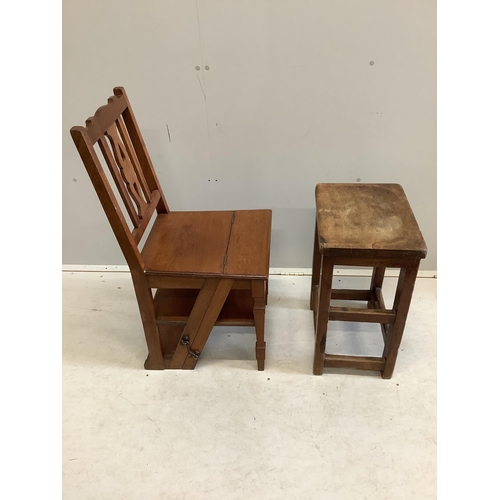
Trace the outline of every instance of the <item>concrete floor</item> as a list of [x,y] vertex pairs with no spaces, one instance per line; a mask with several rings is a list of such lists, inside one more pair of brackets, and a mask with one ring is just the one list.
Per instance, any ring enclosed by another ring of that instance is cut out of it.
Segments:
[[[129,273],[64,272],[63,285],[63,499],[208,499],[258,499],[423,500],[436,498],[436,278],[418,278],[393,379],[384,381],[377,372],[326,369],[323,377],[312,376],[313,340],[312,314],[309,310],[309,276],[272,276],[266,318],[267,359],[265,372],[257,372],[254,356],[255,337],[252,329],[214,329],[194,371],[145,371],[146,345]],[[382,337],[378,325],[330,324],[327,352],[381,356]],[[337,288],[363,287],[370,279],[344,276],[334,278]],[[397,279],[386,278],[384,293],[389,308]]]

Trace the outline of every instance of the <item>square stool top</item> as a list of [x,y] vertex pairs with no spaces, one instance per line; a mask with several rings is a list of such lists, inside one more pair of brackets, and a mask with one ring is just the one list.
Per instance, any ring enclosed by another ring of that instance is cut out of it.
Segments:
[[425,258],[427,251],[426,245],[403,189],[399,184],[360,184],[338,183],[321,183],[316,186],[317,227],[320,252],[329,256],[361,258]]

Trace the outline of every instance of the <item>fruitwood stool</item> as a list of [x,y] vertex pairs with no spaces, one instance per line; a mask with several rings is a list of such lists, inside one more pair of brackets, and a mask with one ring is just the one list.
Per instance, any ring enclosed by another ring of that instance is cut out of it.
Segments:
[[[317,216],[314,243],[310,306],[313,311],[316,337],[313,373],[320,376],[325,368],[350,368],[380,371],[383,379],[388,379],[392,376],[405,325],[420,261],[427,253],[426,245],[402,187],[397,184],[325,184],[316,185],[316,200]],[[325,353],[328,321],[346,321],[380,323],[384,342],[383,355],[378,357],[333,355]],[[374,267],[369,290],[332,290],[332,276],[335,265]],[[386,268],[399,268],[400,272],[392,310],[386,309],[382,293],[382,285]],[[331,300],[346,300],[367,301],[367,308],[331,307]]]

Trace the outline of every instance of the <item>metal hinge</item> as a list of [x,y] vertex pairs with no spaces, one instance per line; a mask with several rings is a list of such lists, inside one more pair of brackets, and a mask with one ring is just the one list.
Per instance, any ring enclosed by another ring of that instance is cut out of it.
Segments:
[[196,360],[198,360],[200,354],[199,351],[193,351],[190,349],[189,342],[190,339],[188,335],[184,336],[183,336],[180,342],[180,344],[186,347],[189,356]]

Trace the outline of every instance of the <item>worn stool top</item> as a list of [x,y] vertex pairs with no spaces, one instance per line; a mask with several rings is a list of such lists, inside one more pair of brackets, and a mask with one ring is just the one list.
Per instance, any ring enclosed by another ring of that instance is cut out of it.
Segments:
[[356,184],[324,183],[316,185],[316,200],[318,237],[320,250],[323,254],[342,257],[381,257],[385,258],[398,257],[425,258],[427,251],[426,245],[402,187],[397,184]]

